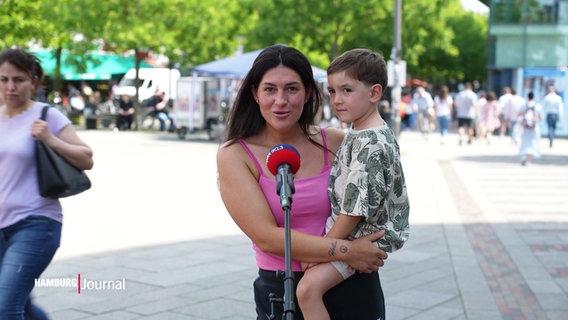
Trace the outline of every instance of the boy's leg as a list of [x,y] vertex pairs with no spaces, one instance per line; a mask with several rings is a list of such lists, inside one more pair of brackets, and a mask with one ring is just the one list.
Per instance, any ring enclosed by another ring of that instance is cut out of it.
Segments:
[[[330,319],[326,308],[323,302],[323,296],[327,291],[343,281],[345,279],[343,274],[331,263],[322,263],[307,269],[304,275],[298,285],[296,292],[299,304],[303,314],[306,319]],[[345,272],[348,274],[349,272],[347,264],[342,264],[341,268],[345,268]]]

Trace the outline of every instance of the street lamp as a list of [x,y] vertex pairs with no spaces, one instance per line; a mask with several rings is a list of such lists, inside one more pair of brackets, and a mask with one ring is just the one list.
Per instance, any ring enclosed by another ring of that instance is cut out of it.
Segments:
[[402,7],[401,0],[395,0],[394,17],[394,23],[393,46],[390,58],[392,62],[388,65],[392,65],[392,71],[393,81],[388,83],[392,84],[391,95],[391,118],[392,128],[396,136],[398,137],[400,133],[400,105],[402,89],[402,80],[405,76],[402,71],[401,52],[401,15]]

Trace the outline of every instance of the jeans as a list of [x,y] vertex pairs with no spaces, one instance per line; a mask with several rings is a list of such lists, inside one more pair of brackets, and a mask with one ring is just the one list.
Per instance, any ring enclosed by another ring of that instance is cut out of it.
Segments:
[[558,114],[554,113],[548,113],[546,117],[547,124],[548,128],[548,132],[549,144],[552,147],[554,141],[555,135],[556,125],[558,121]]
[[510,120],[510,135],[513,141],[518,141],[518,138],[516,130],[515,131],[517,121],[513,120]]
[[438,116],[438,121],[440,130],[442,137],[445,137],[448,133],[449,126],[450,122],[450,115],[446,115],[442,116]]
[[47,315],[39,308],[32,305],[30,295],[35,283],[35,279],[39,277],[49,264],[60,244],[61,230],[62,224],[47,217],[37,216],[30,216],[13,225],[0,230],[0,319],[7,320],[48,319]]
[[159,112],[154,116],[159,120],[160,124],[160,131],[165,131],[166,125],[166,120],[168,120],[170,121],[170,125],[169,129],[171,132],[174,128],[173,117],[168,113],[163,112]]

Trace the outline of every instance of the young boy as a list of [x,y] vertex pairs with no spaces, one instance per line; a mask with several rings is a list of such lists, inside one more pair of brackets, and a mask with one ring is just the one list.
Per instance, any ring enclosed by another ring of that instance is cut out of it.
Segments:
[[[387,70],[385,60],[380,54],[367,49],[353,49],[336,58],[327,69],[328,79],[328,89],[333,110],[342,122],[351,123],[351,127],[346,134],[338,151],[331,171],[328,189],[332,206],[332,214],[327,220],[326,235],[336,238],[360,237],[384,229],[386,235],[377,241],[378,247],[387,252],[392,252],[402,247],[409,235],[409,204],[398,144],[393,133],[379,114],[378,105],[384,89],[387,85]],[[330,289],[353,274],[354,270],[344,263],[339,261],[308,266],[298,285],[297,292],[299,304],[305,319],[330,319],[323,301],[323,295]]]

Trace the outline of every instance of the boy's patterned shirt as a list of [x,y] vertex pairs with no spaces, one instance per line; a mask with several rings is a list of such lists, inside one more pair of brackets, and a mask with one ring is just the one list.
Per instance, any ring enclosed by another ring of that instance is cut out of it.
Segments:
[[340,146],[331,171],[328,191],[332,206],[332,214],[330,218],[334,222],[340,213],[355,216],[362,216],[361,220],[351,235],[356,238],[373,233],[382,229],[386,230],[386,235],[377,241],[379,248],[388,252],[392,252],[402,247],[409,237],[409,213],[410,209],[408,195],[401,163],[399,146],[394,135],[387,125],[361,131],[349,130]]

